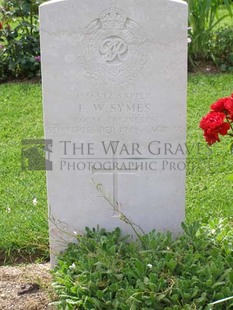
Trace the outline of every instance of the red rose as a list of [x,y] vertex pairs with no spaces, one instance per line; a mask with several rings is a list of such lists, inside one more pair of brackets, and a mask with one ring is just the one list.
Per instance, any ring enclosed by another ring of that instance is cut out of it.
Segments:
[[230,114],[232,115],[233,113],[233,96],[229,97],[231,98],[227,98],[229,99],[226,101],[224,105],[226,109],[229,113]]
[[223,136],[228,134],[233,137],[233,134],[228,132],[231,128],[233,132],[233,92],[230,97],[221,98],[211,105],[211,112],[210,112],[205,116],[204,116],[200,122],[200,128],[203,129],[204,133],[204,137],[208,144],[211,145],[218,141],[219,143],[220,141],[219,135]]
[[206,141],[209,145],[211,145],[218,141],[219,143],[220,141],[220,140],[218,136],[218,134],[212,133],[210,133],[204,132],[204,137]]
[[221,98],[210,106],[213,111],[218,112],[225,112],[226,108],[225,107],[225,103],[228,99],[229,101],[229,98]]
[[215,102],[215,103],[211,105],[211,109],[216,112],[221,112],[225,113],[228,119],[228,120],[233,121],[233,94],[231,94],[231,97],[222,98]]
[[209,113],[204,117],[203,117],[200,123],[200,128],[202,128],[204,130],[216,130],[220,127],[221,127],[224,121],[226,116],[224,113],[220,112],[217,112],[213,111]]
[[225,123],[222,124],[221,129],[220,127],[218,132],[220,132],[218,133],[224,136],[225,135],[227,135],[228,131],[230,128],[230,124],[225,122]]
[[212,111],[213,112],[208,113],[205,117],[203,117],[200,123],[200,128],[204,130],[204,135],[205,139],[209,145],[213,144],[217,141],[219,142],[220,140],[218,135],[220,134],[225,136],[230,128],[230,125],[224,121],[226,117],[225,113]]

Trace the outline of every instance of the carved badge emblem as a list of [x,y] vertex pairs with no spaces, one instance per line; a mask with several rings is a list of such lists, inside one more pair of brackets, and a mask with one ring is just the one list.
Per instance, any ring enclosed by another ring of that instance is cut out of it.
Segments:
[[100,80],[105,83],[116,84],[122,84],[134,78],[143,68],[147,60],[146,49],[147,38],[142,28],[135,22],[131,19],[121,10],[113,6],[112,8],[101,13],[101,15],[87,26],[84,31],[84,47],[83,54],[84,66],[87,73],[93,78]]

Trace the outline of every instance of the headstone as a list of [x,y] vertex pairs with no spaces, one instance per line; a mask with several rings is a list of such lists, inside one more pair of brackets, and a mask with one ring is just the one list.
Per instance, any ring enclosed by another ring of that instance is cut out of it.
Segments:
[[139,229],[137,225],[146,233],[154,229],[161,231],[170,231],[177,235],[181,230],[181,224],[185,215],[185,158],[187,51],[187,4],[182,0],[55,0],[40,5],[41,46],[45,133],[45,138],[52,141],[51,170],[47,170],[48,199],[49,205],[51,253],[55,254],[65,247],[68,242],[74,240],[74,232],[81,233],[88,227],[105,227],[108,231],[120,226],[123,233],[132,235],[132,228],[122,220],[122,213]]

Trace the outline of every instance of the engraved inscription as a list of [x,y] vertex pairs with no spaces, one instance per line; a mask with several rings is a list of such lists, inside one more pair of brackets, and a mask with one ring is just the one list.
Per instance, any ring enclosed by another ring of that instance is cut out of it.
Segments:
[[131,80],[138,75],[145,65],[147,60],[147,37],[143,29],[137,23],[127,16],[125,12],[117,8],[113,4],[113,7],[102,12],[99,17],[93,21],[84,29],[83,36],[83,63],[85,71],[90,77],[109,84],[122,84]]
[[124,61],[126,57],[128,49],[127,43],[122,39],[119,37],[110,37],[106,39],[104,39],[101,43],[100,48],[100,52],[102,56],[102,59],[108,63],[113,64],[117,64],[120,62]]

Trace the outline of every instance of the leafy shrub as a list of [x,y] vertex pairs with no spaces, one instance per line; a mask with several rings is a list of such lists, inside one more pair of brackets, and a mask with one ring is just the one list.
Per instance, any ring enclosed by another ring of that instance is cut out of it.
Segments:
[[33,14],[37,15],[38,13],[38,9],[39,5],[47,0],[4,0],[3,3],[3,5],[6,11],[7,11],[15,16],[20,17],[25,17],[29,16]]
[[223,27],[225,28],[221,28],[216,32],[213,35],[211,50],[212,50],[211,56],[214,62],[221,70],[222,71],[226,71],[233,72],[233,27]]
[[[189,46],[189,63],[190,67],[195,66],[196,61],[205,60],[209,57],[209,48],[211,40],[213,30],[215,26],[225,18],[230,15],[232,15],[231,4],[231,0],[197,0],[186,0],[189,6],[189,24],[190,30],[189,35],[191,39]],[[223,16],[219,17],[219,11],[223,4],[228,11],[228,13]]]
[[5,1],[6,6],[2,8],[2,20],[0,24],[0,81],[3,80],[17,78],[29,78],[40,74],[40,47],[39,40],[38,17],[37,13],[38,5],[43,1],[21,0],[19,1]]
[[[92,309],[111,310],[116,309],[121,310],[138,309],[142,310],[177,309],[209,309],[207,306],[210,302],[231,296],[233,291],[233,263],[232,246],[233,236],[232,229],[222,220],[223,235],[216,227],[220,224],[214,222],[205,227],[201,227],[197,224],[188,227],[184,225],[184,234],[175,240],[172,239],[171,235],[152,232],[142,237],[142,245],[139,241],[131,242],[122,239],[119,228],[112,232],[107,232],[102,229],[93,230],[87,229],[86,234],[78,237],[78,245],[73,244],[58,258],[58,264],[53,271],[54,279],[54,286],[58,295],[58,301],[54,303],[61,309]],[[216,305],[215,309],[233,309],[233,299],[223,304]]]
[[5,80],[11,78],[23,78],[32,77],[39,73],[40,69],[40,65],[38,57],[40,53],[39,40],[39,34],[37,29],[33,30],[33,34],[26,34],[21,32],[21,26],[16,27],[12,31],[8,26],[0,32],[1,38],[5,38],[2,41],[2,45],[0,51],[0,80]]

